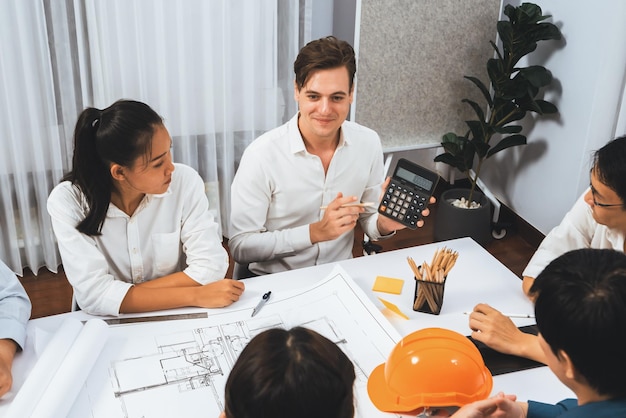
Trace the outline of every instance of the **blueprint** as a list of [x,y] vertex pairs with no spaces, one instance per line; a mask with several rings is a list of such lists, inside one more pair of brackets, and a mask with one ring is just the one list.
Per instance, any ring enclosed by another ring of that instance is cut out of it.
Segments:
[[355,394],[358,417],[390,416],[377,410],[367,396],[367,377],[374,368],[384,362],[400,336],[362,291],[340,267],[336,267],[330,275],[309,288],[275,295],[255,317],[250,317],[250,309],[214,310],[205,318],[190,319],[109,326],[107,339],[67,415],[73,418],[125,418],[218,417],[224,406],[224,388],[229,372],[241,351],[254,336],[267,329],[276,327],[288,329],[295,326],[302,326],[315,330],[336,343],[352,361],[356,371]]

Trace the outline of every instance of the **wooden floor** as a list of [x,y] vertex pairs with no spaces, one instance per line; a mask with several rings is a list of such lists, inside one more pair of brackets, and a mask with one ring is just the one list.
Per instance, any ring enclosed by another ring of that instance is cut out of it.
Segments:
[[[32,318],[36,318],[70,311],[72,294],[71,287],[62,271],[57,274],[52,273],[43,267],[36,277],[29,271],[25,272],[22,282],[31,299],[33,305]],[[512,226],[508,229],[505,237],[499,240],[493,240],[484,247],[495,257],[519,277],[540,242],[540,238],[535,230],[530,234],[524,225],[520,226],[518,222],[512,222]],[[424,227],[414,231],[410,230],[399,231],[395,236],[387,240],[379,242],[384,251],[415,246],[433,242],[433,228],[437,205],[434,205]],[[358,229],[355,236],[354,257],[362,256],[362,232]],[[232,277],[232,262],[226,277]],[[224,246],[228,250],[227,241]]]

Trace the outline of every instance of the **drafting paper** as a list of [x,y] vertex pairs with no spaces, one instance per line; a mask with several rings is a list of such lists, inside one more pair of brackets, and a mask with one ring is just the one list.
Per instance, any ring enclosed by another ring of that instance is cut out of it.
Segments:
[[404,281],[405,280],[393,278],[381,276],[377,276],[372,289],[374,291],[384,292],[394,294],[401,294]]
[[17,394],[11,403],[7,412],[6,418],[15,418],[30,417],[36,405],[36,400],[41,398],[53,379],[60,365],[61,361],[68,353],[83,327],[80,321],[72,318],[67,318],[61,325],[48,344]]
[[[137,418],[141,417],[168,418],[175,416],[194,417],[217,417],[223,409],[223,396],[226,379],[238,355],[252,337],[269,328],[303,326],[313,329],[335,342],[353,362],[356,371],[355,394],[358,417],[365,418],[391,416],[376,409],[367,396],[367,378],[372,370],[387,359],[388,355],[401,337],[371,301],[340,266],[336,266],[330,275],[309,288],[274,295],[259,314],[251,319],[249,307],[232,310],[212,310],[208,318],[203,318],[109,326],[106,333],[93,332],[91,337],[106,336],[106,341],[91,370],[77,370],[84,360],[78,355],[67,356],[61,363],[57,374],[68,377],[68,384],[79,392],[74,401],[72,391],[63,394],[60,383],[57,393],[50,393],[71,408],[66,416],[72,418]],[[97,351],[97,343],[83,344],[75,349],[87,352]],[[44,396],[40,408],[52,408]],[[65,411],[58,409],[55,416],[65,416]]]

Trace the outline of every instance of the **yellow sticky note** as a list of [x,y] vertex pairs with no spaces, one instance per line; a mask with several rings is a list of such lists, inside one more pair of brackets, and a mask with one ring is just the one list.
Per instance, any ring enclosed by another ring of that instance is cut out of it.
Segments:
[[401,294],[404,280],[400,279],[392,278],[381,276],[377,276],[372,289],[374,291],[384,292],[394,294]]
[[405,319],[409,319],[410,318],[406,315],[394,304],[379,297],[379,299],[385,306],[387,308]]

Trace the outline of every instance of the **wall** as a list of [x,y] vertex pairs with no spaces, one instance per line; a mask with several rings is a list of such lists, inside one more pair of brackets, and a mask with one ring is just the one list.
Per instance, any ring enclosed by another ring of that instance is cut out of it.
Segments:
[[624,117],[626,110],[623,100],[626,71],[626,4],[623,0],[606,0],[595,2],[592,9],[581,1],[540,0],[536,2],[561,30],[564,38],[559,49],[546,55],[547,50],[541,47],[532,55],[530,64],[540,63],[552,71],[558,90],[546,95],[546,99],[554,101],[561,113],[558,118],[527,119],[528,146],[505,151],[493,161],[489,161],[482,176],[486,184],[503,202],[540,231],[546,233],[560,222],[563,216],[589,184],[589,171],[592,152],[617,135],[626,133]]
[[477,88],[462,76],[471,75],[487,82],[486,59],[494,53],[489,41],[495,41],[496,32],[495,25],[499,14],[500,0],[473,0],[469,2],[454,0],[426,0],[414,1],[392,0],[361,0],[359,26],[357,83],[354,120],[377,131],[386,150],[431,146],[439,143],[443,134],[450,131],[464,133],[467,128],[463,121],[473,116],[473,112],[468,105],[461,102],[462,97],[480,101],[482,97]]

